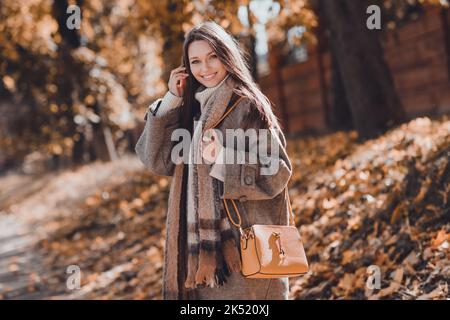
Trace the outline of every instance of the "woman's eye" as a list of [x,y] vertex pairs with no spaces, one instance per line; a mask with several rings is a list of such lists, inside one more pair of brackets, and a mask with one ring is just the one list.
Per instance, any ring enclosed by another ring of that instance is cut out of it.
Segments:
[[[213,54],[215,55],[210,55],[209,57],[210,59],[214,59],[218,58],[217,55]],[[192,63],[190,64],[196,64],[200,61],[196,60],[194,60],[190,62]]]

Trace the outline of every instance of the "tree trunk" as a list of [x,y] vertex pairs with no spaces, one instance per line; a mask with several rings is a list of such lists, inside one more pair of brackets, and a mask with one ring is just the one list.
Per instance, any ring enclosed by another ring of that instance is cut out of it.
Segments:
[[347,130],[354,129],[352,117],[352,113],[349,105],[344,86],[343,87],[343,82],[337,59],[334,53],[335,52],[331,52],[332,68],[332,77],[331,84],[332,100],[329,120],[331,128],[335,130]]
[[72,162],[75,164],[82,164],[84,161],[84,156],[86,145],[85,147],[86,141],[85,136],[83,132],[79,132],[79,137],[78,139],[74,141],[74,145],[72,151]]
[[[75,49],[79,47],[81,43],[80,40],[80,35],[77,29],[70,29],[66,27],[66,22],[69,16],[66,12],[67,8],[68,8],[69,4],[67,0],[59,0],[53,2],[53,15],[58,24],[58,31],[65,45],[66,45],[72,49]],[[83,1],[78,1],[77,4],[81,7]]]
[[[110,161],[114,161],[117,157],[117,153],[115,147],[114,141],[109,127],[105,123],[107,122],[100,116],[101,120],[97,123],[92,123],[93,133],[93,141],[92,141],[95,153],[95,158],[106,162]],[[101,115],[100,107],[97,102],[94,105],[93,109],[96,114]]]
[[186,17],[177,13],[185,11],[185,3],[181,1],[167,0],[166,3],[168,16],[161,21],[160,26],[160,31],[163,42],[163,52],[162,56],[164,69],[163,68],[162,78],[165,83],[167,83],[170,77],[170,72],[181,65],[183,52],[184,32],[182,26],[186,19]]
[[250,5],[248,2],[247,7],[247,12],[250,32],[248,36],[249,46],[248,50],[250,61],[249,60],[250,70],[254,81],[258,81],[257,59],[256,48],[256,31],[254,28],[255,21],[254,20],[254,16],[251,15]]
[[244,47],[246,52],[248,55],[248,63],[250,68],[250,72],[253,79],[256,83],[258,80],[257,59],[256,48],[256,39],[254,35],[250,33],[251,34],[237,36],[240,45]]
[[405,121],[406,117],[400,100],[397,94],[392,76],[383,54],[383,50],[376,31],[369,30],[366,25],[367,16],[366,11],[368,5],[367,1],[343,0],[320,0],[320,6],[330,31],[330,39],[331,48],[336,56],[337,63],[345,92],[351,112],[354,126],[358,132],[361,140],[375,137],[395,125]]

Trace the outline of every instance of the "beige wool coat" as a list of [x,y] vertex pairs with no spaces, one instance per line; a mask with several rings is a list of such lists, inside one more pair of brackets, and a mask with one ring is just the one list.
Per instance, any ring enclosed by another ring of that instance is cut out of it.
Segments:
[[[181,127],[183,106],[171,110],[166,114],[156,117],[151,112],[147,113],[145,127],[135,147],[137,155],[146,168],[157,175],[172,176],[166,221],[166,242],[164,256],[163,289],[163,298],[171,300],[205,300],[209,299],[218,300],[222,299],[227,300],[283,300],[288,299],[289,285],[288,278],[270,279],[249,279],[242,276],[240,272],[232,273],[223,286],[213,288],[205,287],[189,290],[184,288],[187,265],[186,256],[186,193],[187,165],[182,164],[174,164],[171,160],[171,152],[175,142],[171,141],[171,135],[174,130]],[[279,140],[279,170],[273,175],[259,175],[259,164],[225,164],[225,172],[221,198],[237,199],[243,220],[243,228],[255,224],[268,224],[289,225],[289,213],[284,191],[292,174],[292,166],[286,151],[286,141],[282,132],[278,130]],[[225,135],[225,129],[249,128],[244,126],[244,121],[254,109],[248,99],[242,99],[236,107],[217,128]],[[233,226],[237,243],[239,243],[239,230]],[[228,106],[238,97],[233,94]],[[153,103],[159,103],[160,99]]]

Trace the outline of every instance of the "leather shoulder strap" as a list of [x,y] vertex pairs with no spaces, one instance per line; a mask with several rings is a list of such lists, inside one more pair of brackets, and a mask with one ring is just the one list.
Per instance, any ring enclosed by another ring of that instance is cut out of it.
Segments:
[[235,108],[244,97],[240,96],[233,104],[231,107],[229,107],[219,120],[212,126],[211,125],[211,129],[214,128],[215,128],[227,117],[229,113],[235,109]]
[[[224,204],[224,207],[226,211],[228,217],[232,224],[239,229],[241,229],[240,230],[242,234],[242,220],[241,215],[238,209],[234,199],[222,199]],[[285,196],[285,201],[287,201],[288,208],[289,212],[289,225],[292,226],[296,226],[295,223],[295,218],[292,209],[287,185],[284,190]],[[230,200],[233,206],[238,219],[237,223],[231,216],[226,200]]]

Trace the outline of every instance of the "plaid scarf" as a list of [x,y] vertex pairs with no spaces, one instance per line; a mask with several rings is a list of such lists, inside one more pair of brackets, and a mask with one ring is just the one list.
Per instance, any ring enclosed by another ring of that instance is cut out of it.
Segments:
[[188,201],[187,212],[188,271],[184,287],[193,289],[202,284],[212,287],[223,285],[229,275],[233,272],[241,271],[241,263],[239,249],[239,243],[236,242],[231,223],[229,221],[220,198],[220,191],[223,186],[222,182],[210,176],[209,173],[211,164],[207,164],[202,158],[202,143],[203,133],[214,125],[224,113],[231,98],[236,84],[229,76],[225,81],[219,85],[212,96],[201,106],[202,112],[198,122],[194,126],[194,131],[189,153],[188,185],[187,194]]

